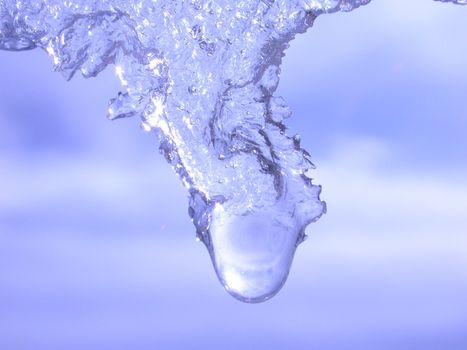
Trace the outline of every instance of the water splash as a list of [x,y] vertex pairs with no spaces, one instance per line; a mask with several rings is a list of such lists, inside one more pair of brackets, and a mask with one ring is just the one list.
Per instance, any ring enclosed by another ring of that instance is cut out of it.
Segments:
[[[133,1],[113,0],[28,0],[0,0],[0,49],[11,50],[43,49],[52,57],[55,69],[69,79],[79,70],[84,77],[95,76],[112,63],[124,89],[109,104],[108,115],[110,119],[139,116],[145,130],[154,132],[159,138],[161,152],[177,172],[190,193],[189,213],[196,227],[197,236],[207,247],[218,277],[230,294],[243,301],[256,302],[267,300],[279,290],[286,280],[297,245],[305,239],[305,227],[325,213],[325,203],[319,199],[320,187],[313,184],[307,173],[313,167],[308,152],[300,147],[300,138],[288,136],[283,122],[291,113],[282,98],[275,96],[283,53],[296,34],[305,32],[319,15],[339,11],[349,11],[365,4],[370,0],[192,0],[188,1],[148,0]],[[467,0],[449,1],[465,5]]]

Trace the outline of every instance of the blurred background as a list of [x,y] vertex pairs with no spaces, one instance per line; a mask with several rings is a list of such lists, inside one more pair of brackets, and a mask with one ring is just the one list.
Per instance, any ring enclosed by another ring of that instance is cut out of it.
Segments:
[[205,247],[195,241],[195,232],[187,214],[187,193],[173,172],[158,153],[155,136],[140,130],[137,118],[110,122],[105,117],[108,100],[119,90],[112,66],[96,78],[87,80],[77,77],[68,82],[52,70],[52,61],[41,51],[0,54],[0,350],[213,349],[418,349],[467,350],[467,8],[425,0],[380,0],[351,13],[321,16],[310,31],[293,41],[284,61],[279,91],[295,112],[289,121],[290,135],[299,132],[316,165],[315,182],[323,185],[322,198],[328,202],[328,214],[308,228],[309,239],[298,248],[288,281],[279,295],[264,304],[246,305],[229,296],[218,282]]

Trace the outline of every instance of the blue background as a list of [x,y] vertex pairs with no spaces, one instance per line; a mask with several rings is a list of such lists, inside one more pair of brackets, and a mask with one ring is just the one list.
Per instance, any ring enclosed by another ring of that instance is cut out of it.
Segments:
[[112,66],[95,79],[74,78],[70,83],[51,71],[52,61],[41,51],[14,53],[0,51],[0,350],[111,349],[417,349],[467,350],[467,8],[423,0],[376,1],[352,13],[321,16],[310,31],[293,41],[284,61],[279,92],[295,112],[289,123],[291,134],[299,132],[317,167],[314,181],[323,185],[323,198],[328,202],[328,214],[307,229],[310,236],[298,249],[288,282],[278,295],[264,304],[251,305],[240,303],[228,295],[218,283],[205,248],[195,241],[194,229],[187,214],[187,193],[158,152],[155,136],[140,130],[137,118],[110,122],[105,117],[107,102],[119,90]]

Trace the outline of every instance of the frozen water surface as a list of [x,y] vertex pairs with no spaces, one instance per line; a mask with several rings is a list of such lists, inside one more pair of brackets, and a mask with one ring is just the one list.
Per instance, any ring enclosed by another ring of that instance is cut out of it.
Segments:
[[[301,148],[299,136],[288,136],[283,122],[291,113],[282,98],[274,95],[279,79],[281,59],[288,44],[297,34],[306,31],[320,14],[353,10],[370,0],[250,0],[238,1],[206,0],[174,1],[164,0],[122,1],[116,0],[24,1],[0,0],[0,48],[14,51],[41,48],[51,56],[55,69],[69,79],[78,71],[85,77],[95,76],[109,65],[114,65],[123,89],[109,104],[108,115],[110,119],[137,116],[141,118],[143,128],[156,134],[159,140],[161,152],[179,175],[190,194],[189,213],[196,227],[197,236],[207,247],[218,277],[229,293],[242,301],[257,302],[266,300],[276,294],[286,280],[297,245],[305,239],[305,227],[325,213],[325,204],[319,199],[320,187],[313,184],[307,173],[313,167],[308,152]],[[465,4],[466,0],[444,1]]]

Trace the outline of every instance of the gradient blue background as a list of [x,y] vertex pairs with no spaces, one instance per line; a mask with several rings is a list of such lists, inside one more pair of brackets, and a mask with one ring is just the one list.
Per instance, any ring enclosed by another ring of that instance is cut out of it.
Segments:
[[215,349],[412,349],[467,350],[467,8],[423,0],[379,0],[352,13],[321,16],[310,31],[294,40],[284,60],[279,91],[295,112],[289,121],[290,133],[301,133],[304,147],[311,151],[317,168],[314,181],[323,185],[323,197],[328,203],[328,214],[308,228],[310,238],[299,247],[287,284],[275,298],[263,304],[249,305],[236,301],[220,288],[204,246],[195,242],[194,229],[187,215],[187,193],[157,151],[156,138],[140,130],[138,119],[109,122],[105,117],[107,102],[119,89],[112,67],[93,80],[77,77],[69,83],[51,71],[52,61],[41,51],[0,54],[0,350]]

